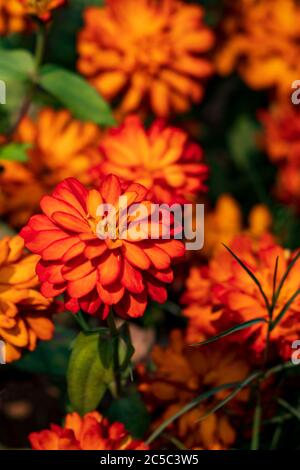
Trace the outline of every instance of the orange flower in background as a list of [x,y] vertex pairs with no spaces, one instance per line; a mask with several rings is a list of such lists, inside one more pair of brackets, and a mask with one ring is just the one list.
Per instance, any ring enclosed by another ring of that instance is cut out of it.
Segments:
[[258,114],[264,127],[264,131],[262,136],[263,144],[270,159],[279,166],[275,190],[278,197],[284,202],[295,204],[299,207],[300,201],[300,114],[298,108],[290,104],[282,103],[277,103],[277,105],[272,107],[269,111],[263,111]]
[[112,173],[118,175],[122,180],[129,181],[133,180],[143,185],[152,192],[156,201],[169,204],[186,202],[198,193],[206,190],[204,183],[209,169],[202,161],[202,149],[196,144],[189,141],[186,133],[179,129],[167,126],[160,120],[156,120],[149,129],[145,130],[138,116],[131,116],[126,118],[123,124],[118,128],[109,130],[101,142],[100,149],[104,160],[93,171],[96,177]]
[[126,430],[123,424],[118,422],[110,423],[101,415],[95,411],[86,414],[83,418],[76,413],[71,413],[66,416],[64,427],[52,424],[49,430],[44,430],[40,432],[30,433],[29,438],[31,446],[34,450],[147,450],[148,446],[141,441],[133,439]]
[[200,6],[186,4],[177,0],[107,0],[104,8],[87,8],[84,15],[85,24],[79,36],[78,47],[79,59],[78,68],[107,100],[120,99],[120,111],[126,114],[141,108],[145,105],[150,107],[158,116],[167,116],[173,111],[177,113],[187,111],[192,103],[201,101],[204,92],[203,81],[211,75],[213,70],[211,62],[204,56],[213,46],[213,32],[204,25],[203,19],[204,11]]
[[[129,184],[124,191],[117,176],[111,175],[103,179],[99,190],[88,190],[76,179],[70,177],[58,185],[51,196],[45,196],[41,201],[42,215],[33,216],[26,227],[22,229],[21,234],[28,249],[42,257],[36,270],[42,283],[41,291],[47,298],[65,293],[66,308],[74,312],[80,310],[106,318],[112,304],[117,314],[124,318],[142,316],[147,306],[147,297],[161,303],[166,302],[167,294],[164,284],[172,282],[173,276],[171,265],[174,258],[184,256],[184,245],[178,240],[163,240],[159,238],[166,233],[166,226],[159,222],[155,226],[157,230],[157,239],[148,238],[149,232],[154,226],[149,226],[149,215],[152,209],[147,194],[147,189],[136,183]],[[111,204],[115,211],[115,217],[112,209],[99,216],[98,208],[102,204]],[[129,213],[134,208],[138,211],[147,210],[144,219]],[[125,214],[119,202],[120,195],[127,201],[128,210]],[[138,238],[135,231],[138,227]]]
[[32,351],[35,349],[37,340],[49,340],[53,337],[54,327],[50,314],[51,299],[47,299],[40,294],[38,290],[38,279],[36,275],[35,270],[39,257],[35,255],[27,254],[24,249],[24,242],[21,237],[15,236],[11,238],[7,237],[0,241],[0,339],[4,341],[6,346],[6,361],[11,362],[20,358],[23,350],[26,349]]
[[52,10],[57,8],[61,6],[65,3],[65,0],[19,0],[19,3],[23,4],[28,14],[36,16],[43,21],[47,21],[51,18]]
[[300,19],[300,8],[298,0],[238,0],[227,0],[228,11],[223,22],[223,34],[225,39],[216,56],[216,67],[221,75],[227,75],[237,69],[240,74],[247,84],[254,89],[273,88],[285,96],[291,93],[291,85],[300,75],[299,57],[300,49],[299,43],[300,35],[299,25]]
[[[165,420],[173,415],[183,407],[206,390],[224,384],[242,380],[246,378],[249,372],[249,367],[241,355],[236,349],[231,351],[223,347],[205,347],[201,348],[191,347],[184,341],[183,335],[178,329],[171,333],[169,344],[165,347],[155,346],[152,356],[155,367],[155,371],[151,373],[146,372],[143,366],[140,367],[140,383],[139,388],[143,395],[151,413],[159,414],[159,418],[152,424],[154,429]],[[236,433],[232,426],[229,417],[222,411],[211,414],[205,419],[200,422],[200,418],[216,404],[218,400],[222,400],[230,393],[227,389],[215,395],[214,400],[202,403],[186,413],[178,419],[168,428],[170,433],[183,442],[187,449],[198,448],[212,450],[227,449],[232,446],[236,438]],[[231,410],[238,409],[248,398],[248,392],[245,388],[231,403]]]
[[[257,287],[249,276],[225,248],[222,253],[218,251],[207,265],[192,269],[182,301],[187,306],[183,313],[189,318],[188,341],[193,342],[198,342],[238,324],[260,317],[268,318],[268,312],[262,296]],[[255,241],[247,235],[242,235],[235,238],[230,246],[233,251],[248,267],[257,277],[270,303],[273,295],[273,282],[276,259],[278,256],[277,287],[294,254],[277,245],[269,235],[265,235],[259,241]],[[292,342],[299,337],[300,329],[299,313],[300,309],[300,297],[296,297],[284,317],[271,332],[270,341],[284,359],[290,359],[292,351]],[[233,343],[247,345],[258,358],[265,347],[267,331],[267,323],[259,323],[223,339]],[[274,312],[274,319],[300,286],[299,276],[300,266],[300,260],[295,265],[288,276],[278,298]]]
[[[237,235],[243,230],[242,211],[240,206],[234,198],[228,194],[224,194],[219,197],[216,203],[214,210],[207,214],[205,220],[205,227],[204,246],[201,254],[209,257],[223,247],[222,243],[229,244],[233,239]],[[248,217],[248,227],[244,230],[255,239],[259,239],[262,235],[270,230],[272,223],[272,217],[267,207],[261,203],[252,208]]]
[[98,148],[100,137],[100,130],[94,123],[82,122],[73,118],[68,110],[55,111],[49,108],[45,108],[40,111],[35,119],[27,117],[21,122],[14,136],[15,142],[26,143],[31,145],[28,151],[28,162],[24,163],[0,161],[0,165],[3,169],[0,175],[0,214],[7,216],[14,226],[20,226],[26,224],[29,218],[38,208],[41,197],[52,190],[58,182],[67,177],[72,176],[77,178],[85,184],[89,183],[88,169],[100,161]]
[[22,32],[27,29],[28,25],[28,20],[26,17],[26,13],[25,9],[20,0],[0,0],[0,36],[9,34],[10,33],[17,33]]

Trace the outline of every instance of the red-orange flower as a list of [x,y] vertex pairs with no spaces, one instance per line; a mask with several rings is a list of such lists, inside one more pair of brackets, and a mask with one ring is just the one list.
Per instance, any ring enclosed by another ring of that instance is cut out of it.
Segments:
[[95,411],[86,414],[82,419],[77,413],[71,413],[66,416],[64,427],[52,424],[49,430],[45,430],[29,434],[29,439],[31,446],[34,450],[147,450],[148,446],[141,441],[133,439],[126,430],[123,424],[118,422],[111,424],[101,415]]
[[27,13],[36,16],[42,20],[47,22],[51,18],[52,10],[57,8],[61,6],[65,3],[65,0],[19,0],[20,3],[24,5]]
[[44,297],[38,290],[38,279],[36,275],[35,270],[39,257],[25,252],[24,247],[24,242],[21,237],[17,236],[11,238],[7,237],[0,241],[0,339],[4,341],[6,346],[6,361],[11,362],[20,358],[23,350],[28,350],[33,351],[38,340],[49,340],[53,337],[54,327],[50,314],[51,300]]
[[120,98],[120,108],[122,113],[129,113],[146,105],[150,105],[155,114],[166,117],[171,111],[184,112],[188,110],[191,103],[200,101],[203,95],[203,82],[212,72],[212,64],[202,55],[212,48],[213,34],[203,23],[204,10],[199,6],[186,4],[178,0],[107,0],[104,8],[88,8],[84,15],[85,25],[79,36],[78,49],[79,55],[78,70],[86,76],[102,95],[108,99]]
[[18,0],[0,0],[0,35],[5,35],[11,33],[18,33],[23,31],[27,29],[28,24],[28,20],[26,17],[26,13],[24,5]]
[[186,133],[179,129],[167,126],[160,120],[156,120],[149,129],[145,130],[138,116],[131,116],[126,118],[124,123],[120,127],[110,130],[102,139],[100,147],[104,160],[93,171],[96,176],[100,175],[115,174],[125,181],[136,181],[151,190],[156,201],[171,204],[175,202],[182,203],[186,202],[198,193],[206,190],[204,182],[208,172],[207,166],[202,163],[202,149],[196,144],[189,141]]
[[[110,175],[102,181],[99,190],[87,190],[80,182],[73,178],[68,178],[58,185],[51,196],[45,196],[41,201],[42,215],[33,216],[26,227],[22,229],[21,234],[28,249],[41,256],[37,271],[42,285],[41,290],[46,297],[54,296],[64,293],[67,308],[76,313],[80,309],[91,314],[98,314],[105,318],[111,305],[120,316],[125,318],[142,316],[147,305],[147,297],[159,302],[164,302],[168,296],[164,284],[172,282],[173,276],[171,265],[172,259],[184,255],[184,245],[178,240],[163,240],[160,236],[165,235],[167,227],[160,222],[149,226],[149,217],[152,207],[147,195],[147,189],[136,183],[128,184],[126,190],[122,191],[119,179],[115,175]],[[111,204],[113,209],[99,216],[98,208],[101,204]],[[146,213],[144,219],[129,213],[135,206],[137,211],[145,209]],[[128,209],[125,214],[119,202],[119,196],[126,200]],[[150,229],[156,228],[157,239],[148,238]]]
[[[187,283],[187,289],[182,300],[187,306],[184,312],[189,319],[188,340],[192,342],[198,342],[243,322],[259,317],[268,318],[268,312],[263,298],[257,286],[245,271],[225,248],[222,253],[218,251],[207,266],[193,268]],[[265,235],[258,242],[246,235],[240,235],[230,244],[233,251],[248,267],[257,277],[271,305],[273,294],[273,282],[276,259],[278,256],[277,286],[294,255],[276,244],[269,235]],[[292,350],[292,341],[299,337],[300,329],[299,313],[300,309],[300,297],[298,296],[289,307],[283,318],[271,332],[270,340],[281,356],[286,359],[290,358]],[[267,323],[258,323],[233,335],[226,336],[225,340],[246,345],[259,357],[266,345]],[[275,319],[285,305],[300,287],[299,275],[300,269],[300,261],[298,261],[289,274],[280,293],[274,310],[273,319]]]
[[[243,380],[248,376],[250,368],[239,349],[233,350],[223,345],[198,348],[192,347],[185,342],[183,335],[180,331],[176,330],[171,333],[169,344],[165,347],[155,346],[152,356],[155,367],[151,372],[146,372],[143,366],[139,367],[140,371],[140,383],[139,388],[142,393],[152,415],[157,416],[152,425],[155,430],[164,421],[172,416],[190,402],[205,391],[224,384]],[[225,398],[231,392],[223,390],[215,395],[213,399],[205,401],[184,414],[169,426],[168,431],[185,444],[188,449],[197,448],[213,450],[226,449],[230,448],[236,439],[236,432],[229,417],[223,411],[212,413],[205,419],[201,419],[217,402]],[[240,405],[248,399],[248,392],[245,388],[231,403],[231,410],[240,411]]]

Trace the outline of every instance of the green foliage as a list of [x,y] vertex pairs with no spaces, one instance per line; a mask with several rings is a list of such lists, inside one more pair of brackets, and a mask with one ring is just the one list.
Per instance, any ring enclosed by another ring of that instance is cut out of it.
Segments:
[[29,144],[15,143],[11,143],[9,144],[1,147],[0,150],[0,160],[12,161],[21,162],[26,162],[28,159],[28,155],[27,153],[28,149],[32,146]]
[[25,50],[10,50],[0,49],[0,79],[5,80],[17,80],[24,80],[28,79],[34,75],[35,69],[34,59],[32,55],[29,51]]

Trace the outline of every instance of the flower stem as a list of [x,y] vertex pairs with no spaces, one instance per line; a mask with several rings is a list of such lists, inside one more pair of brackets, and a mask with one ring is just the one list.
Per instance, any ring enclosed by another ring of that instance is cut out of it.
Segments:
[[119,332],[116,326],[114,317],[112,309],[111,309],[107,319],[108,325],[111,335],[112,339],[114,342],[113,363],[114,361],[114,372],[116,392],[117,398],[121,397],[122,392],[121,375],[119,357]]

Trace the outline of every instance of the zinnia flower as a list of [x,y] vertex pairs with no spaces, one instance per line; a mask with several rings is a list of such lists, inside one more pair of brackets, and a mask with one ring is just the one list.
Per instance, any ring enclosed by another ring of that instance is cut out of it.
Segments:
[[24,242],[21,237],[15,236],[11,238],[7,237],[0,241],[0,339],[4,341],[6,346],[6,361],[11,362],[20,358],[23,349],[34,350],[38,339],[43,340],[49,340],[53,337],[54,327],[50,314],[51,299],[46,299],[38,290],[38,279],[36,275],[35,270],[39,257],[31,254],[27,254],[24,249]]
[[49,430],[45,430],[29,434],[29,439],[31,446],[34,450],[147,450],[148,446],[141,441],[133,439],[126,430],[123,424],[118,422],[111,424],[101,415],[95,411],[86,414],[82,419],[77,413],[71,413],[66,416],[64,427],[52,424]]
[[[111,174],[103,180],[99,190],[88,190],[76,179],[70,177],[58,185],[51,196],[45,196],[41,201],[42,215],[33,216],[26,227],[21,230],[27,248],[42,257],[36,269],[42,284],[41,291],[47,298],[65,293],[66,308],[76,313],[79,309],[91,314],[98,314],[104,319],[108,314],[109,306],[113,305],[115,312],[125,318],[142,316],[147,305],[147,296],[158,302],[165,302],[167,295],[164,284],[172,282],[173,274],[171,267],[172,259],[184,255],[184,245],[178,240],[163,240],[159,238],[166,233],[164,224],[156,223],[157,239],[148,238],[149,232],[154,226],[147,220],[153,206],[147,198],[147,190],[139,184],[130,184],[122,191],[119,179]],[[134,208],[133,204],[137,205],[137,211],[146,209],[145,218],[137,218],[129,211]],[[110,204],[115,211],[109,210],[107,214],[99,215],[98,209],[101,204]],[[126,201],[128,209],[125,214],[119,200],[120,195]],[[137,238],[135,228],[139,230]]]
[[[268,312],[262,296],[254,282],[228,251],[224,248],[223,252],[218,251],[206,266],[194,267],[187,282],[187,289],[182,299],[183,303],[187,304],[184,314],[189,318],[188,340],[192,342],[198,342],[225,330],[235,325],[260,317],[268,319]],[[273,283],[276,258],[278,257],[277,286],[292,259],[295,255],[276,244],[270,235],[264,235],[258,242],[246,235],[239,235],[230,245],[232,250],[248,267],[255,274],[271,305],[273,294]],[[290,306],[284,316],[270,334],[270,341],[274,349],[285,359],[290,359],[292,342],[299,337],[300,327],[299,315],[300,307],[300,297],[297,297]],[[254,357],[259,358],[266,345],[267,323],[257,323],[232,335],[226,336],[225,340],[231,343],[242,344],[254,353]],[[277,317],[281,310],[300,287],[299,273],[300,269],[300,260],[293,267],[284,284],[279,296],[274,310],[273,319]]]
[[20,124],[14,137],[14,141],[21,143],[27,143],[31,145],[28,150],[28,162],[24,163],[1,161],[0,163],[3,170],[0,174],[1,195],[0,214],[7,216],[13,225],[20,226],[26,224],[28,219],[37,209],[42,195],[51,191],[60,180],[73,175],[85,184],[89,183],[88,170],[100,160],[99,152],[97,148],[100,137],[100,131],[97,126],[92,123],[86,123],[73,119],[68,110],[55,111],[49,108],[45,108],[40,111],[36,119],[24,118]]
[[6,35],[10,33],[18,33],[23,31],[27,29],[28,24],[28,20],[26,17],[26,11],[20,0],[0,0],[0,35]]
[[219,198],[214,209],[206,215],[205,222],[205,227],[204,246],[201,254],[209,257],[217,251],[223,248],[222,242],[227,245],[233,240],[235,236],[244,231],[255,239],[259,239],[262,235],[270,230],[272,223],[272,217],[267,207],[262,204],[255,205],[251,210],[248,217],[248,227],[244,229],[242,219],[242,211],[240,206],[234,198],[228,194],[222,194]]
[[120,101],[120,109],[122,113],[129,113],[148,104],[158,116],[168,116],[172,111],[183,112],[188,110],[192,102],[199,102],[203,95],[203,80],[212,75],[212,65],[204,55],[211,49],[213,42],[213,34],[203,23],[204,10],[199,6],[186,4],[178,0],[107,0],[104,8],[87,8],[84,15],[85,25],[79,36],[78,48],[79,56],[78,68],[105,98],[111,100],[117,97]]
[[[155,367],[154,372],[145,372],[144,367],[140,367],[140,383],[139,388],[142,393],[151,414],[158,415],[158,419],[153,422],[154,429],[165,420],[172,416],[188,403],[205,391],[220,385],[245,379],[249,372],[249,367],[238,350],[230,350],[222,345],[217,347],[205,347],[201,348],[191,347],[184,341],[183,335],[178,329],[171,333],[169,344],[165,347],[155,346],[152,356]],[[236,433],[228,416],[224,413],[223,409],[219,412],[211,414],[200,422],[200,418],[219,401],[225,398],[230,392],[226,389],[216,394],[213,401],[207,401],[200,404],[180,417],[168,428],[168,432],[175,436],[189,449],[196,448],[212,450],[227,449],[231,447],[236,438]],[[247,400],[248,392],[245,388],[231,403],[231,411],[238,411],[241,404]]]
[[52,10],[57,8],[61,6],[65,3],[65,0],[19,0],[19,3],[23,4],[28,14],[36,16],[43,21],[47,21],[51,18]]
[[282,95],[290,94],[292,82],[298,77],[300,72],[299,59],[300,48],[299,44],[300,34],[299,26],[300,16],[300,9],[298,0],[238,0],[227,0],[228,11],[223,22],[223,33],[225,38],[216,58],[216,66],[221,75],[226,75],[236,69],[249,86],[255,89],[274,88]]
[[300,204],[300,115],[297,107],[290,104],[278,103],[268,111],[260,111],[259,116],[264,126],[263,139],[263,143],[270,160],[278,165],[278,171],[275,192],[279,199],[286,203],[295,205],[299,210]]
[[131,116],[126,118],[124,123],[118,128],[109,130],[101,142],[100,149],[103,156],[103,162],[92,171],[96,176],[100,175],[115,174],[125,181],[136,181],[151,190],[156,201],[169,204],[186,202],[198,193],[206,190],[204,183],[208,170],[202,162],[202,149],[196,144],[190,142],[186,133],[179,129],[167,126],[160,120],[156,120],[148,130],[144,129],[140,120],[137,116]]

